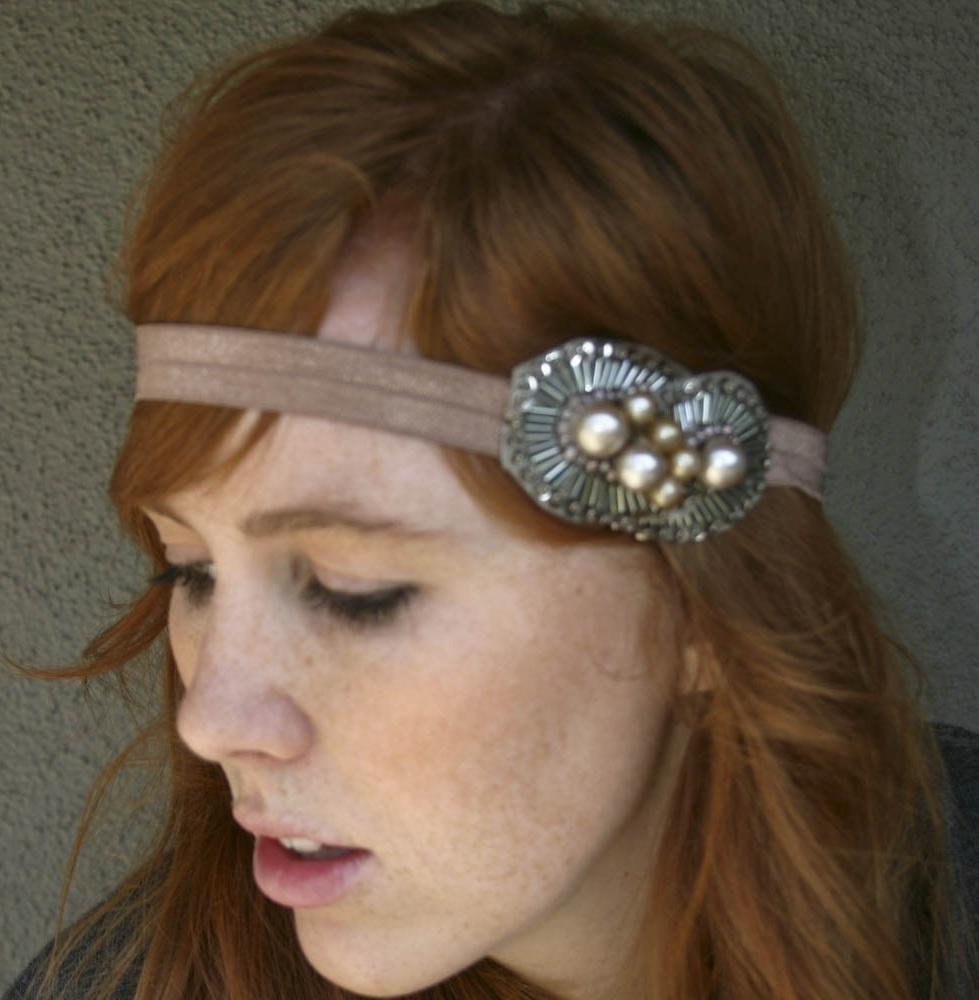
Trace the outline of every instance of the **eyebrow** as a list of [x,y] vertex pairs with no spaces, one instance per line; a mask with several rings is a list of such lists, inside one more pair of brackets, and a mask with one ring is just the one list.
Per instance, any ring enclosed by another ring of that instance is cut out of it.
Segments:
[[[447,538],[449,532],[415,526],[395,520],[370,518],[358,513],[351,506],[336,504],[331,508],[287,507],[252,513],[238,525],[238,530],[249,538],[266,539],[276,536],[310,530],[331,531],[335,533],[345,532],[365,538],[374,538],[400,543],[430,542]],[[153,506],[142,506],[145,512],[163,516],[194,531],[192,526],[165,503],[158,502]]]

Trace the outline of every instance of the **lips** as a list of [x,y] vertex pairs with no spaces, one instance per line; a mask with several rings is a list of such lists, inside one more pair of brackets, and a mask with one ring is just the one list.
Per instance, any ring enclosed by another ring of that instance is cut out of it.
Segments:
[[253,852],[253,872],[256,885],[263,894],[280,905],[295,908],[310,908],[331,905],[341,900],[359,883],[363,892],[369,882],[375,859],[369,851],[353,851],[331,859],[310,860],[296,857],[276,840],[258,835]]
[[315,842],[324,846],[350,850],[365,850],[346,842],[343,837],[313,826],[277,819],[266,814],[251,813],[242,808],[236,807],[233,811],[233,816],[238,825],[255,836],[278,840],[285,838],[299,838]]

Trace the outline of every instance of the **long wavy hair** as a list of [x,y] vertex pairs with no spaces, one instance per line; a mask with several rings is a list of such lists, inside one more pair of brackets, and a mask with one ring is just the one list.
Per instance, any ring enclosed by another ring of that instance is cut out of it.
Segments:
[[[863,343],[855,276],[786,99],[763,59],[735,37],[689,21],[630,21],[588,6],[531,3],[509,13],[469,0],[398,10],[359,8],[340,14],[315,31],[247,52],[186,90],[168,118],[160,153],[134,198],[116,276],[121,307],[132,322],[214,323],[314,335],[328,304],[330,279],[355,235],[371,220],[397,219],[416,266],[403,329],[421,355],[496,374],[573,336],[597,331],[651,345],[694,371],[734,368],[757,384],[770,411],[829,431],[850,388]],[[957,931],[949,878],[940,750],[922,709],[925,671],[899,639],[817,501],[792,488],[771,488],[738,527],[700,543],[648,545],[650,572],[664,574],[711,673],[704,691],[675,701],[675,715],[692,729],[661,840],[639,955],[656,1000],[905,1000],[946,997]],[[222,769],[191,754],[175,733],[175,714],[183,691],[166,637],[169,593],[148,585],[67,669],[20,668],[51,680],[116,675],[127,698],[127,667],[153,665],[159,679],[159,715],[99,777],[88,798],[68,864],[45,989],[86,974],[99,1000],[128,978],[139,1000],[346,1000],[356,995],[320,977],[300,951],[290,912],[259,894],[250,875],[251,838],[234,823]],[[159,539],[139,507],[209,476],[226,475],[278,418],[267,412],[238,451],[218,468],[214,457],[241,412],[231,408],[143,400],[135,405],[108,489],[121,525],[159,572],[165,565]],[[113,894],[69,931],[61,930],[69,885],[96,812],[114,778],[132,763],[157,767],[167,793],[158,835]],[[492,458],[439,446],[462,485],[509,529],[560,546],[590,543],[598,533],[559,522],[536,508]],[[488,958],[413,996],[430,1000],[560,1000]],[[64,959],[84,939],[81,967]]]

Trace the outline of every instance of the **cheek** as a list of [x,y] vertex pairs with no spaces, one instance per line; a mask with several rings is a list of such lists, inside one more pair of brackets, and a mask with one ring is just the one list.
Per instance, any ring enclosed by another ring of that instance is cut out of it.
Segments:
[[370,723],[351,732],[346,756],[360,761],[356,787],[373,789],[372,799],[383,804],[398,825],[410,833],[402,846],[418,853],[416,861],[423,865],[457,865],[467,881],[474,879],[474,865],[498,874],[527,865],[529,855],[552,858],[555,869],[580,853],[589,840],[600,839],[641,793],[658,733],[659,690],[649,673],[633,666],[613,677],[602,659],[590,652],[579,629],[512,631],[493,628],[461,635],[457,627],[442,634],[440,648],[418,662],[401,662],[404,681],[392,685],[373,713],[357,712]]

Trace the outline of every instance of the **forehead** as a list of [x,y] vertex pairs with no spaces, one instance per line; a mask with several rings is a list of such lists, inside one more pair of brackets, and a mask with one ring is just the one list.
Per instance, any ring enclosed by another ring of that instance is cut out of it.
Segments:
[[370,347],[417,355],[417,350],[404,334],[405,313],[417,280],[418,262],[411,252],[408,241],[396,230],[384,227],[385,223],[376,221],[353,236],[329,282],[329,300],[317,332],[318,337],[364,347]]
[[[285,413],[226,483],[186,491],[185,502],[198,506],[218,503],[237,512],[326,503],[374,519],[403,520],[434,531],[469,528],[488,523],[450,473],[433,443],[378,429],[321,418]],[[404,336],[403,317],[414,282],[415,269],[408,242],[389,219],[376,219],[353,235],[329,281],[329,301],[316,333],[317,338],[393,352],[418,355],[414,345]],[[217,456],[218,461],[234,450],[256,421],[259,411],[246,411]]]
[[[152,505],[152,512],[177,513],[182,520],[233,524],[258,538],[277,526],[308,526],[295,512],[299,508],[326,513],[335,534],[390,543],[500,543],[503,532],[472,499],[451,473],[436,445],[412,437],[316,417],[283,414],[226,479],[203,481],[168,497],[165,502]],[[217,462],[232,453],[258,419],[258,410],[245,411],[216,457]],[[348,520],[392,525],[393,530],[359,530],[343,523]],[[292,518],[281,514],[292,510]]]

